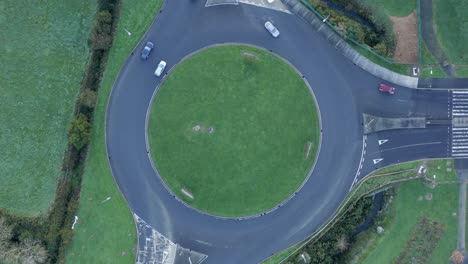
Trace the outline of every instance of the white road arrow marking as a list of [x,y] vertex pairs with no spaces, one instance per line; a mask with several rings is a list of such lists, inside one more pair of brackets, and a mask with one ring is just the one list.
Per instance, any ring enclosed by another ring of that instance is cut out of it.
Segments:
[[389,140],[385,139],[383,140],[378,140],[379,145],[381,145],[387,142]]
[[382,161],[384,159],[380,158],[382,159],[373,159],[373,163],[376,164]]

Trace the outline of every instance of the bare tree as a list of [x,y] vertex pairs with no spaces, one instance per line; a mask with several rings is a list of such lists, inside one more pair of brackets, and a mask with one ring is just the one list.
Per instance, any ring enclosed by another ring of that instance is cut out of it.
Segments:
[[450,256],[450,261],[455,264],[460,264],[464,262],[464,255],[459,250],[455,250],[454,252],[453,250],[451,257]]
[[342,252],[347,250],[349,246],[349,242],[346,236],[344,235],[343,235],[337,240],[336,244],[336,248]]
[[11,264],[38,264],[46,262],[48,257],[46,249],[44,248],[38,240],[28,238],[20,243],[16,243],[11,240],[13,232],[13,227],[9,225],[3,217],[0,217],[0,259],[2,263]]
[[11,239],[12,235],[12,227],[7,224],[5,218],[0,216],[0,243],[3,242],[7,242]]
[[47,252],[43,246],[41,245],[39,241],[31,239],[25,239],[20,245],[20,249],[23,261],[23,263],[28,264],[44,263],[47,259]]

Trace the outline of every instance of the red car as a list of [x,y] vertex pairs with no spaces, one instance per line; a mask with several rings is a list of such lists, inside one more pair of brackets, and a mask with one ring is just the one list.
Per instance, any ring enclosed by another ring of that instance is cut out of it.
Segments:
[[384,84],[380,84],[379,87],[379,91],[391,94],[391,95],[395,94],[395,88]]

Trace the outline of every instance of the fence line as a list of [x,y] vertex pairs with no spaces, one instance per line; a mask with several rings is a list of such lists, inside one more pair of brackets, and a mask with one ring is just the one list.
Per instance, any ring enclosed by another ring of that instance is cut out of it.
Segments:
[[421,9],[420,0],[418,0],[417,3],[418,22],[418,46],[419,56],[418,60],[420,65],[421,65],[423,61],[422,60],[422,45],[421,20]]

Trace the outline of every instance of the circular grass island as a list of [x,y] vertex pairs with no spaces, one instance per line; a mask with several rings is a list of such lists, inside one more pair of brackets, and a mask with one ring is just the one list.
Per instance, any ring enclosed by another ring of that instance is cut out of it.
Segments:
[[219,46],[202,51],[186,59],[174,69],[158,90],[153,100],[149,115],[148,136],[152,158],[158,172],[169,189],[177,196],[188,204],[208,214],[225,217],[242,217],[255,215],[270,210],[284,201],[296,191],[306,179],[315,160],[320,140],[320,125],[314,98],[309,88],[295,70],[282,60],[268,52],[248,46]]

